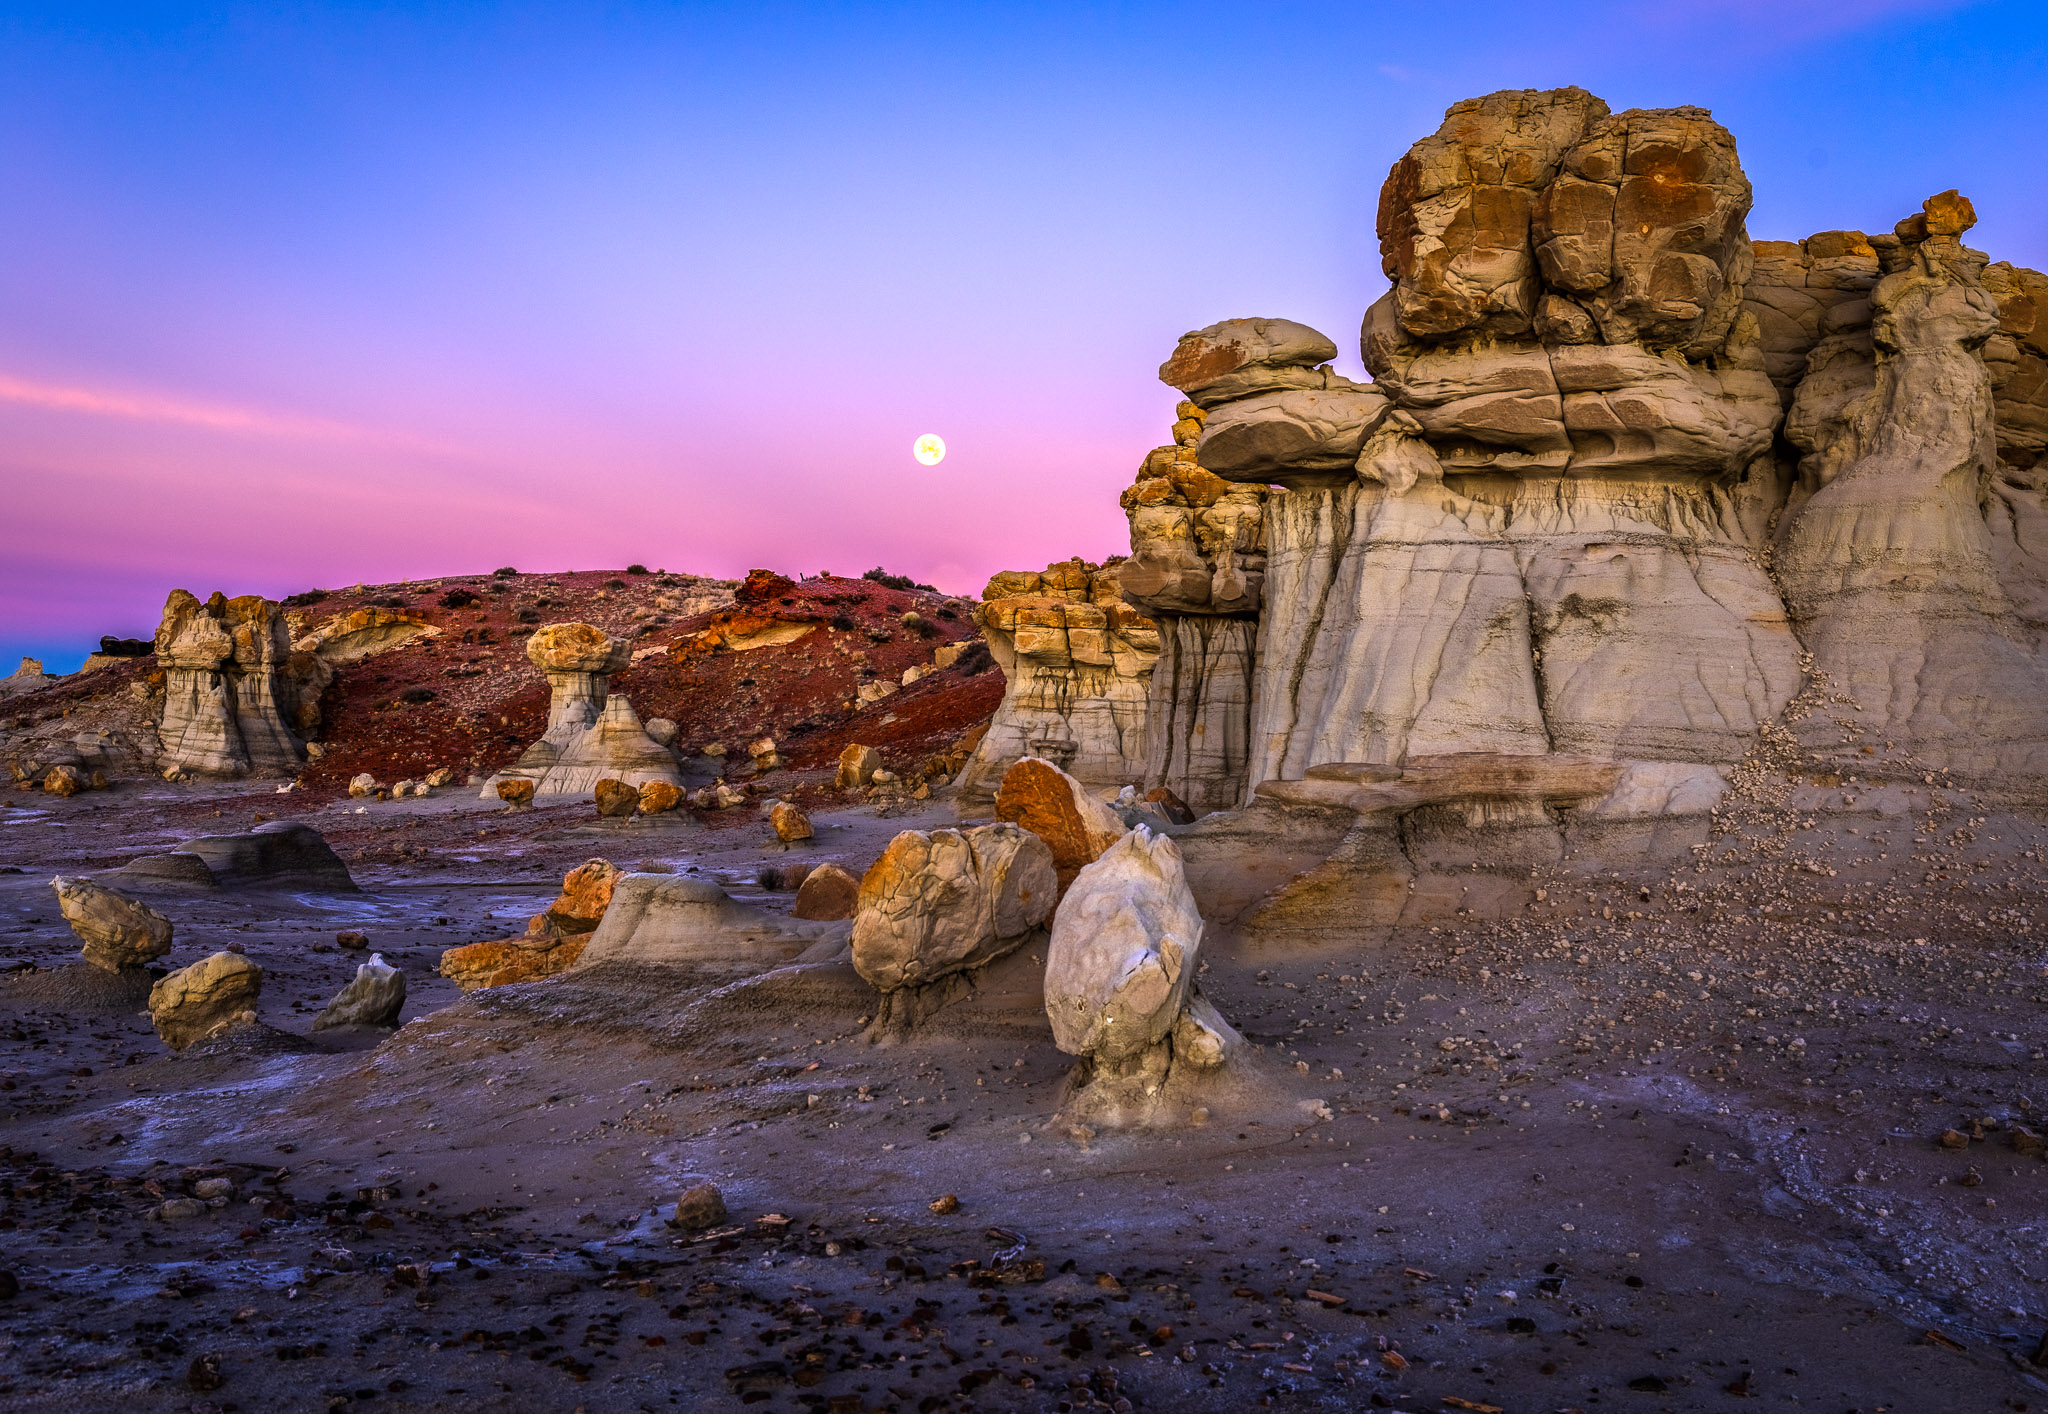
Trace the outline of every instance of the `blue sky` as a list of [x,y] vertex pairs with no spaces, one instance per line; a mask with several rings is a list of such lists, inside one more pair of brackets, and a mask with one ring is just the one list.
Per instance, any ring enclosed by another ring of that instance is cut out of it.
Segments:
[[[2048,267],[2048,190],[2038,120],[2048,96],[2048,26],[2041,4],[1689,4],[1164,6],[614,5],[0,6],[0,466],[11,532],[0,558],[0,673],[22,652],[69,668],[101,633],[148,634],[169,588],[268,592],[474,570],[648,564],[701,572],[889,568],[971,591],[993,570],[1124,549],[1116,492],[1167,428],[1174,396],[1153,374],[1181,331],[1235,315],[1286,315],[1321,327],[1350,351],[1361,311],[1382,291],[1372,217],[1386,167],[1455,100],[1505,87],[1587,86],[1616,107],[1700,104],[1733,130],[1756,192],[1753,236],[1889,226],[1933,191],[1960,186],[1981,213],[1971,242],[2016,263]],[[945,435],[952,453],[931,470],[907,454],[920,431]]]

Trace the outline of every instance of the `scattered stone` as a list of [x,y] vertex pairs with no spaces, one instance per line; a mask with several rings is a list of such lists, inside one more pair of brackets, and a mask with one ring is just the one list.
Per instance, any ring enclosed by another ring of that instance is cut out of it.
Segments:
[[839,789],[858,789],[870,784],[876,773],[883,767],[880,755],[874,748],[856,743],[848,745],[840,754],[835,784]]
[[58,877],[51,884],[65,921],[84,944],[82,951],[86,961],[109,972],[142,967],[171,950],[175,925],[158,911],[89,880]]
[[1951,1150],[1966,1150],[1969,1146],[1970,1141],[1968,1136],[1955,1129],[1951,1128],[1943,1131],[1938,1137],[1940,1147]]
[[49,794],[68,798],[87,786],[87,780],[76,767],[68,765],[54,765],[46,771],[42,784],[43,790]]
[[396,1028],[406,999],[406,983],[403,973],[387,964],[379,954],[375,954],[359,967],[355,976],[330,1002],[313,1023],[312,1029],[316,1031],[345,1026]]
[[444,766],[435,769],[424,778],[424,784],[429,787],[437,789],[446,787],[456,783],[456,773],[453,768]]
[[929,1210],[936,1215],[945,1216],[957,1213],[961,1206],[957,1195],[949,1193],[934,1200],[928,1204]]
[[828,921],[850,919],[857,912],[860,882],[852,873],[836,863],[827,862],[811,869],[797,890],[791,915],[800,920]]
[[778,840],[784,843],[813,839],[814,835],[812,824],[808,815],[800,808],[791,802],[779,802],[770,810],[770,820]]
[[515,778],[497,781],[494,788],[498,797],[511,809],[531,807],[537,790],[536,782],[530,779]]
[[685,795],[681,787],[666,781],[648,781],[641,786],[638,793],[638,811],[644,815],[667,813],[674,810],[684,802]]
[[1144,796],[1145,802],[1154,805],[1170,823],[1176,825],[1192,824],[1196,817],[1194,811],[1170,788],[1161,786],[1153,789]]
[[747,749],[757,772],[763,773],[780,768],[781,760],[776,742],[772,737],[763,736],[749,742]]
[[646,721],[643,725],[643,729],[650,738],[660,745],[672,748],[679,735],[679,725],[671,719],[657,717]]
[[633,815],[639,809],[640,793],[635,787],[616,779],[601,779],[596,784],[593,793],[598,813],[603,818],[620,818]]
[[2015,1152],[2023,1156],[2039,1156],[2048,1155],[2048,1139],[2025,1125],[2014,1125],[2011,1130],[2010,1143]]
[[699,1231],[718,1226],[728,1221],[728,1210],[721,1191],[715,1183],[703,1182],[690,1187],[682,1194],[675,1205],[672,1220],[675,1226],[687,1231]]
[[352,777],[348,784],[348,793],[351,798],[370,798],[376,796],[381,787],[372,773],[364,772]]
[[160,1037],[174,1050],[182,1050],[253,1009],[261,989],[263,970],[243,955],[223,951],[166,976],[152,986],[148,1004],[149,1016]]

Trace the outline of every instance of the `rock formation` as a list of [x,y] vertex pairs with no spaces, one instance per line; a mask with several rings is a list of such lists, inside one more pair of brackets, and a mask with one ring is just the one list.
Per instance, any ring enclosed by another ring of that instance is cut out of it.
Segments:
[[[1143,460],[1137,481],[1120,498],[1129,520],[1132,556],[1118,568],[1124,599],[1153,617],[1160,646],[1148,694],[1146,775],[1201,809],[1228,808],[1238,802],[1230,785],[1247,770],[1251,679],[1265,565],[1264,486],[1228,481],[1195,463],[1195,448],[1207,424],[1202,401],[1273,391],[1312,371],[1271,359],[1334,357],[1335,348],[1313,331],[1287,321],[1237,320],[1186,336],[1169,366],[1192,385],[1191,400],[1180,404],[1173,446],[1157,448]],[[1212,454],[1236,467],[1271,454],[1274,449],[1223,451],[1230,438],[1212,439]]]
[[351,892],[357,887],[345,864],[317,830],[299,822],[279,821],[258,825],[248,833],[199,837],[185,842],[181,851],[196,855],[206,864],[215,881],[225,886]]
[[82,953],[87,963],[111,972],[143,967],[170,950],[174,934],[173,922],[157,911],[90,880],[58,877],[51,882],[63,918],[83,944]]
[[1057,891],[1052,855],[1042,838],[1013,824],[997,824],[965,830],[907,831],[898,834],[862,880],[852,934],[852,962],[864,980],[885,994],[923,985],[984,965],[1012,951],[1050,915]]
[[1152,1122],[1175,1107],[1192,1108],[1184,1095],[1191,1080],[1224,1064],[1242,1040],[1195,991],[1203,926],[1175,844],[1140,827],[1123,836],[1111,849],[1081,871],[1055,913],[1045,975],[1045,1004],[1057,1046],[1082,1061],[1064,1115],[1071,1120],[1124,1127]]
[[1123,601],[1118,563],[1099,567],[1077,559],[1049,566],[1044,572],[1004,572],[987,585],[976,619],[1007,679],[1005,696],[960,781],[967,794],[987,797],[1013,762],[1026,755],[1048,759],[1089,785],[1118,785],[1141,776],[1148,758],[1146,732],[1148,684],[1160,643],[1156,625]]
[[733,980],[802,960],[822,960],[843,952],[848,929],[845,923],[810,923],[783,918],[734,899],[709,880],[666,874],[627,874],[619,882],[615,898],[578,964],[585,969],[612,962],[683,970],[698,982]]
[[162,749],[158,764],[166,773],[221,777],[295,774],[307,757],[300,733],[317,724],[318,699],[329,673],[312,653],[294,653],[284,613],[277,603],[252,594],[227,600],[220,592],[203,602],[185,590],[172,591],[154,641],[158,666],[166,674],[158,731]]
[[510,780],[531,780],[537,796],[589,796],[600,779],[611,778],[636,789],[650,780],[683,786],[673,751],[650,738],[625,696],[609,694],[609,677],[630,664],[631,645],[587,624],[550,624],[537,629],[527,641],[527,657],[547,676],[551,694],[549,720],[544,734],[513,765],[484,782],[483,796],[503,798],[498,787]]
[[160,979],[149,992],[148,1009],[151,1020],[160,1037],[172,1050],[183,1050],[217,1030],[253,1013],[261,988],[262,969],[240,953],[220,952]]
[[314,1031],[345,1027],[396,1028],[407,996],[404,974],[387,964],[379,954],[373,954],[368,961],[360,965],[354,978],[340,990],[311,1025]]
[[594,858],[568,872],[564,877],[562,891],[541,915],[548,928],[567,935],[592,933],[596,930],[609,909],[619,880],[624,877],[624,872],[606,860]]
[[542,979],[560,974],[575,964],[587,947],[589,934],[566,935],[544,927],[536,927],[521,937],[481,942],[451,948],[443,952],[438,971],[465,992]]
[[1020,825],[1045,841],[1063,887],[1083,867],[1098,858],[1124,834],[1127,828],[1115,810],[1091,794],[1081,782],[1043,759],[1027,757],[1015,763],[1003,777],[994,799],[998,818]]
[[1862,755],[1863,738],[1892,742],[1898,758],[2039,796],[2048,784],[2048,505],[2037,461],[2048,440],[2048,349],[2034,313],[2048,280],[1968,251],[1969,203],[1948,192],[1886,236],[1830,231],[1801,242],[1751,242],[1744,225],[1751,194],[1730,135],[1700,108],[1614,112],[1584,90],[1510,91],[1460,103],[1394,166],[1381,193],[1377,230],[1390,290],[1365,313],[1360,348],[1373,383],[1351,384],[1327,367],[1335,343],[1286,319],[1231,319],[1184,336],[1160,376],[1186,396],[1173,445],[1154,452],[1124,498],[1134,553],[1120,568],[1124,597],[1160,622],[1145,778],[1201,808],[1245,804],[1264,783],[1312,781],[1319,767],[1418,769],[1456,780],[1461,759],[1552,757],[1620,763],[1611,792],[1593,800],[1522,794],[1509,813],[1616,818],[1709,810],[1723,778],[1807,681],[1804,655],[1855,708],[1853,732],[1816,713],[1801,728],[1810,744]]
[[860,880],[838,864],[829,862],[811,868],[798,887],[792,909],[792,916],[800,920],[827,921],[851,919],[857,910]]

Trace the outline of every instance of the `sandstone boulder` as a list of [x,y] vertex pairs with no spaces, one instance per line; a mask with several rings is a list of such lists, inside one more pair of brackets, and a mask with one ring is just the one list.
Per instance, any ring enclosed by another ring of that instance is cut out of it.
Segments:
[[880,754],[870,747],[856,743],[846,747],[839,756],[835,784],[838,789],[857,789],[867,786],[882,766]]
[[590,937],[586,934],[565,935],[549,930],[514,938],[476,943],[445,950],[438,970],[465,992],[544,979],[564,972],[582,956]]
[[640,793],[636,788],[616,779],[605,778],[597,781],[593,789],[593,796],[599,816],[608,818],[632,816],[639,809]]
[[598,628],[582,623],[558,623],[542,626],[529,637],[526,644],[527,657],[536,667],[549,674],[569,673],[607,675],[624,670],[630,664],[630,642],[613,639]]
[[684,799],[684,793],[680,787],[665,781],[650,781],[641,786],[638,793],[638,810],[643,816],[670,812],[679,807]]
[[692,1186],[684,1191],[675,1205],[671,1220],[676,1227],[685,1231],[701,1231],[724,1224],[728,1219],[728,1210],[721,1191],[715,1183],[707,1181]]
[[1227,320],[1182,336],[1172,356],[1159,369],[1159,380],[1184,392],[1197,405],[1206,410],[1233,399],[1286,390],[1323,387],[1327,370],[1318,367],[1337,358],[1337,344],[1307,325],[1284,319],[1247,318]]
[[791,916],[801,920],[827,921],[852,919],[857,911],[860,880],[838,864],[828,862],[811,868],[797,889]]
[[145,966],[170,950],[174,934],[174,923],[156,910],[90,880],[58,877],[51,882],[63,918],[82,942],[85,961],[110,972]]
[[47,768],[43,775],[42,788],[46,793],[63,798],[73,796],[86,786],[86,779],[76,767],[68,765],[57,765]]
[[562,892],[545,910],[544,916],[550,928],[568,935],[591,933],[598,927],[611,903],[615,889],[624,872],[604,859],[593,859],[567,873],[564,878]]
[[530,779],[515,778],[498,781],[493,788],[497,797],[513,809],[532,806],[536,793],[536,782]]
[[1056,911],[1047,962],[1046,1003],[1056,1044],[1066,1053],[1117,1063],[1131,1059],[1166,1042],[1187,1006],[1196,972],[1204,926],[1186,881],[1177,845],[1140,827],[1119,838],[1112,849],[1081,872]]
[[1242,1039],[1195,990],[1203,925],[1186,879],[1178,846],[1140,826],[1079,873],[1054,916],[1045,980],[1045,1005],[1057,1046],[1080,1060],[1061,1114],[1069,1120],[1116,1127],[1185,1121],[1193,1107],[1192,1092],[1216,1074],[1242,1047]]
[[173,1050],[183,1050],[254,1010],[262,987],[263,969],[240,953],[220,952],[160,979],[150,990],[148,1006],[151,1021],[162,1040]]
[[1051,853],[1039,837],[1012,825],[990,825],[967,831],[900,832],[861,882],[852,938],[854,966],[864,979],[883,993],[923,984],[988,963],[1012,950],[1049,915],[1056,892]]
[[1123,836],[1126,828],[1113,809],[1095,796],[1080,782],[1048,761],[1028,756],[1014,764],[1004,776],[994,799],[998,818],[1020,825],[1046,842],[1055,867],[1065,880],[1100,856]]
[[351,778],[347,787],[348,795],[352,798],[368,798],[376,796],[381,788],[373,773],[364,772]]
[[786,844],[813,838],[813,828],[809,817],[801,808],[790,802],[779,802],[770,810],[770,820],[778,840]]
[[340,990],[311,1025],[315,1031],[341,1027],[396,1028],[407,996],[404,974],[387,964],[379,954],[373,954],[368,961],[360,965],[354,978]]

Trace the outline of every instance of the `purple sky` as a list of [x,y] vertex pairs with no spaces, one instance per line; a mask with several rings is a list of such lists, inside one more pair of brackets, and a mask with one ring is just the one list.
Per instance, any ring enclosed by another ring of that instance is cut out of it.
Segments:
[[[68,670],[102,633],[148,635],[169,588],[265,593],[462,572],[647,565],[707,573],[888,569],[973,592],[991,571],[1126,549],[1116,493],[1167,430],[1175,397],[1153,374],[1181,332],[1228,316],[1288,315],[1353,347],[1360,313],[1384,288],[1371,224],[1386,167],[1455,100],[1499,88],[1581,84],[1620,107],[1702,104],[1734,130],[1756,191],[1752,235],[1786,238],[1835,227],[1887,228],[1931,192],[1959,185],[1981,213],[1972,243],[2020,264],[2048,266],[2048,182],[2038,119],[2048,97],[2048,22],[2034,3],[1626,3],[1374,5],[1118,6],[433,5],[234,7],[8,5],[0,21],[0,674],[25,652]],[[925,430],[950,444],[937,469],[909,455]]]

